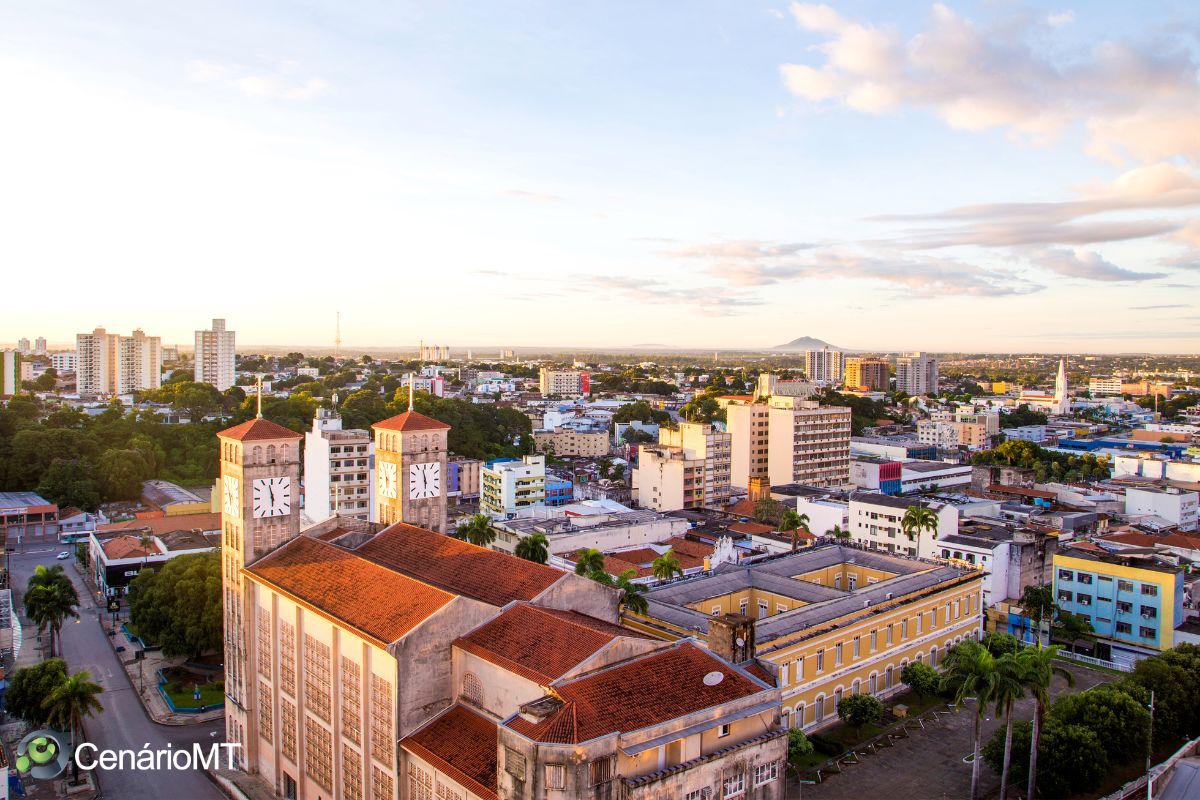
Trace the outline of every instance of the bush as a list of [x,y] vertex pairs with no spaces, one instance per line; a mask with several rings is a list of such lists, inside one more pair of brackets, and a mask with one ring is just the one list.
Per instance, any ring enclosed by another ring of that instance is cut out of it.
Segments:
[[1064,725],[1050,718],[1043,729],[1039,746],[1037,786],[1043,795],[1049,797],[1062,797],[1091,792],[1098,788],[1105,778],[1109,764],[1105,750],[1097,734],[1081,725]]
[[845,697],[837,706],[837,714],[842,721],[854,728],[857,735],[865,725],[877,722],[882,716],[885,710],[881,701],[869,694],[858,694]]
[[798,769],[799,762],[805,757],[813,752],[814,748],[813,744],[799,728],[793,728],[788,730],[788,745],[787,758],[789,763],[794,769]]
[[935,669],[922,662],[913,662],[905,666],[901,674],[901,681],[906,684],[920,697],[937,694],[940,683],[940,677]]
[[1122,764],[1145,755],[1150,731],[1150,715],[1148,710],[1127,693],[1115,686],[1101,686],[1086,692],[1061,697],[1051,707],[1050,716],[1064,725],[1080,725],[1094,732],[1103,745],[1110,764]]

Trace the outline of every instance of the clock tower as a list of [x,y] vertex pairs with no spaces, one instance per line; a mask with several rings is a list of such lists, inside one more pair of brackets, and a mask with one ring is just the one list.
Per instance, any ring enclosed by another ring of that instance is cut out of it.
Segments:
[[372,425],[375,441],[376,500],[375,521],[386,524],[401,522],[443,533],[447,531],[448,436],[451,426],[410,409],[406,412]]
[[224,614],[225,675],[227,742],[242,744],[238,757],[243,765],[256,763],[255,706],[257,702],[251,656],[254,600],[240,570],[300,533],[300,434],[260,417],[217,433],[220,449],[220,475],[219,486],[222,514],[222,579]]

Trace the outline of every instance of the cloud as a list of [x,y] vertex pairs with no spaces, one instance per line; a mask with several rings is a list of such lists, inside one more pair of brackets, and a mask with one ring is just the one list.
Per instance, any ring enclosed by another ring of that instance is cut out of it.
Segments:
[[518,189],[509,189],[503,193],[505,196],[527,200],[532,202],[545,203],[549,204],[566,202],[566,198],[562,196],[554,194]]
[[764,300],[741,293],[731,293],[723,286],[694,286],[692,281],[681,283],[669,283],[658,280],[623,276],[576,275],[571,286],[574,290],[595,297],[600,294],[610,295],[614,294],[641,303],[652,303],[699,308],[710,314],[725,316],[765,304]]
[[1157,305],[1153,305],[1135,306],[1129,307],[1133,310],[1156,310],[1182,308],[1186,308],[1191,307],[1186,304],[1161,304]]
[[281,99],[286,100],[305,100],[314,98],[326,92],[331,84],[323,78],[297,76],[300,66],[294,61],[280,61],[272,63],[266,73],[237,64],[195,60],[186,64],[185,73],[189,80],[198,83],[214,83],[232,88],[249,98]]
[[670,251],[665,255],[677,258],[726,258],[749,259],[790,255],[816,246],[810,243],[771,243],[758,240],[745,239],[690,245]]
[[[1081,125],[1086,133],[1086,152],[1115,163],[1131,159],[1148,162],[1181,156],[1200,162],[1200,80],[1195,59],[1182,37],[1137,46],[1105,40],[1089,52],[1060,56],[1052,49],[1031,44],[1029,21],[981,28],[943,4],[934,4],[928,28],[904,40],[897,30],[849,20],[827,5],[792,3],[791,12],[799,28],[825,37],[813,50],[822,56],[818,65],[787,63],[779,68],[785,87],[796,97],[815,102],[836,101],[862,113],[883,114],[905,107],[927,108],[952,128],[975,131],[999,128],[1039,145],[1054,142],[1071,126]],[[1070,20],[1058,13],[1051,18],[1061,25]]]
[[1165,277],[1165,273],[1148,273],[1136,272],[1122,268],[1106,260],[1097,253],[1081,249],[1044,249],[1031,256],[1031,261],[1038,266],[1064,276],[1104,282],[1129,281],[1141,281]]
[[1075,20],[1074,12],[1070,10],[1051,14],[1047,16],[1045,21],[1048,26],[1052,28],[1058,28],[1072,24]]
[[1045,244],[1083,245],[1146,238],[1172,232],[1179,227],[1178,223],[1160,219],[1155,220],[1100,221],[1083,223],[1051,224],[1021,221],[991,221],[955,227],[929,230],[911,231],[892,241],[898,246],[922,250],[961,246],[1004,247]]

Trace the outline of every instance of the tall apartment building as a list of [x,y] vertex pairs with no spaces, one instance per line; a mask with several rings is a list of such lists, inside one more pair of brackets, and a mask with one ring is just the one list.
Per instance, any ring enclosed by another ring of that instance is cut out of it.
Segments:
[[103,328],[97,328],[91,333],[77,334],[76,358],[77,390],[81,395],[113,395],[158,388],[161,384],[162,360],[160,337],[147,337],[140,328],[127,337],[109,333]]
[[314,417],[312,430],[305,434],[304,476],[306,516],[316,523],[335,515],[368,521],[374,506],[374,447],[371,433],[364,429],[343,429],[341,416],[335,409],[319,408]]
[[1110,376],[1093,376],[1089,378],[1089,392],[1092,396],[1121,395],[1123,387],[1123,382],[1120,377]]
[[772,397],[768,404],[768,476],[772,485],[799,483],[813,486],[834,487],[850,484],[851,408],[820,406],[818,402],[787,397]]
[[845,361],[845,387],[850,388],[865,388],[872,391],[889,391],[889,381],[890,365],[887,359],[870,357],[848,357]]
[[768,446],[769,406],[764,403],[740,402],[728,402],[725,407],[727,417],[726,428],[731,436],[731,482],[734,487],[748,489],[753,478],[768,478]]
[[64,352],[50,355],[51,362],[51,366],[55,369],[57,374],[61,375],[66,372],[75,372],[77,367],[77,356],[75,352]]
[[20,355],[18,350],[4,350],[0,355],[0,368],[2,372],[0,376],[0,396],[10,397],[18,392],[20,387],[19,376]]
[[22,355],[31,355],[30,339],[23,337],[18,340],[18,345],[17,350]]
[[480,512],[498,517],[514,514],[522,508],[544,505],[546,480],[545,456],[525,456],[520,460],[500,460],[487,463],[480,473]]
[[633,477],[635,496],[642,507],[660,511],[669,511],[690,508],[720,508],[728,504],[731,493],[731,469],[732,435],[715,430],[709,423],[682,422],[676,430],[660,429],[658,445],[643,445],[639,448],[638,465]]
[[916,396],[936,393],[938,389],[938,359],[921,352],[901,356],[897,358],[896,367],[896,390],[902,391],[911,396]]
[[539,388],[542,395],[581,395],[590,393],[590,375],[587,371],[573,370],[558,370],[543,367],[540,371],[539,378]]
[[235,332],[226,329],[225,319],[213,319],[211,329],[195,331],[194,380],[212,385],[220,391],[224,392],[235,384]]
[[842,384],[844,372],[844,356],[842,352],[830,349],[826,347],[816,351],[805,351],[805,370],[807,379],[825,385],[835,386]]
[[47,341],[45,337],[40,336],[35,338],[34,347],[34,355],[47,355]]

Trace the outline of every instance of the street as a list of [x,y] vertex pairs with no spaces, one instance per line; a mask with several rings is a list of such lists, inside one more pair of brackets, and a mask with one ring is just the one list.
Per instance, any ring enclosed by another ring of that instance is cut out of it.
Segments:
[[[69,619],[62,629],[62,649],[71,673],[86,669],[105,690],[100,699],[105,711],[86,722],[86,739],[102,750],[143,749],[190,748],[195,741],[208,745],[225,740],[222,720],[181,727],[159,725],[149,719],[129,680],[97,619],[96,599],[79,578],[72,561],[55,561],[55,554],[60,548],[56,547],[42,552],[14,553],[10,557],[14,602],[19,607],[19,599],[30,576],[38,565],[62,565],[75,584],[81,600],[79,623]],[[200,769],[188,771],[141,771],[133,770],[95,771],[104,797],[137,800],[159,798],[165,794],[181,800],[220,800],[224,796]],[[37,631],[23,619],[28,639],[26,646],[33,646]]]

